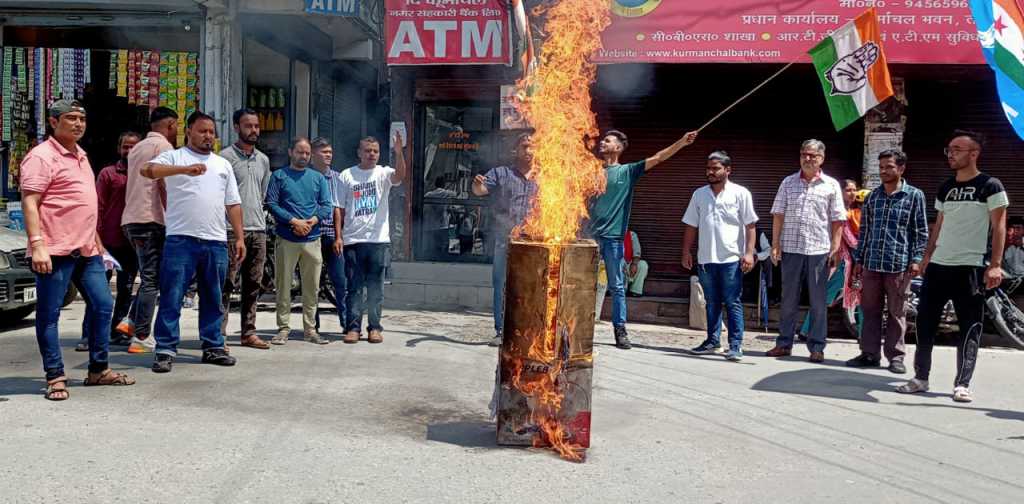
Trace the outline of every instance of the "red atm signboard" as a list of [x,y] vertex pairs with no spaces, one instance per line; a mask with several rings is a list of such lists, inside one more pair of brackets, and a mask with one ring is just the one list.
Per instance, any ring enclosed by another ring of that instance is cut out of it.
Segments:
[[508,2],[504,0],[386,0],[385,32],[386,36],[386,61],[390,65],[510,64],[510,23]]

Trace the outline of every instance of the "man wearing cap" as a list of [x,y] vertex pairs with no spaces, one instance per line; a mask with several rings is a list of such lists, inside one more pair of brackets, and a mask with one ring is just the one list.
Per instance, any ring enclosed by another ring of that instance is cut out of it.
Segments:
[[650,157],[633,163],[621,164],[619,158],[628,145],[628,139],[622,131],[612,130],[606,132],[598,147],[598,154],[605,162],[606,191],[592,200],[590,206],[590,233],[598,243],[608,276],[608,287],[612,294],[612,317],[616,347],[623,349],[631,348],[626,329],[626,309],[624,272],[621,266],[624,256],[624,240],[629,221],[634,188],[642,175],[670,158],[683,148],[693,143],[698,135],[696,131],[688,132],[673,144]]
[[132,338],[128,349],[128,353],[145,353],[154,351],[155,341],[150,337],[152,324],[159,293],[159,274],[165,237],[164,212],[166,197],[162,184],[158,181],[142,176],[141,171],[146,164],[162,153],[173,149],[177,138],[178,114],[167,107],[157,107],[150,115],[150,133],[130,151],[127,160],[128,169],[124,212],[122,216],[122,227],[138,257],[140,284],[129,317],[118,323],[116,331]]
[[94,174],[85,153],[77,144],[84,134],[86,127],[86,112],[79,102],[59,99],[49,110],[49,123],[54,132],[51,137],[31,150],[22,162],[20,180],[24,215],[29,243],[28,251],[36,277],[37,297],[36,333],[47,381],[46,398],[55,401],[66,400],[69,396],[61,352],[58,325],[62,304],[69,282],[73,282],[81,293],[86,303],[84,331],[88,340],[89,362],[85,385],[132,385],[135,381],[132,377],[110,370],[108,362],[109,331],[113,302],[107,281],[102,257],[104,250],[97,231],[98,205]]

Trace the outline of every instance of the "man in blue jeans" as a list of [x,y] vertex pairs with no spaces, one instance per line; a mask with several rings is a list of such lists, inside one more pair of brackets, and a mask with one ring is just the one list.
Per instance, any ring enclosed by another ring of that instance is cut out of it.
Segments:
[[368,325],[368,343],[383,343],[381,319],[382,311],[384,274],[390,240],[388,199],[392,187],[401,184],[406,174],[402,138],[397,132],[394,138],[394,168],[377,164],[380,157],[380,142],[371,136],[360,140],[358,150],[359,164],[351,167],[342,172],[339,185],[338,202],[343,211],[343,238],[345,245],[345,264],[349,278],[347,331],[343,341],[349,345],[359,342],[363,313],[367,311]]
[[[338,195],[340,191],[340,173],[331,168],[333,157],[333,149],[330,141],[324,137],[318,137],[312,140],[312,164],[318,171],[326,177],[331,198],[334,207],[330,218],[325,219],[321,223],[321,252],[324,266],[323,271],[328,279],[335,298],[335,306],[343,333],[347,329],[347,308],[346,304],[347,294],[347,283],[341,226],[343,221],[339,204]],[[320,330],[320,311],[319,306],[316,311],[316,329]]]
[[187,146],[163,153],[142,167],[142,175],[153,180],[163,180],[167,195],[167,206],[165,215],[166,237],[160,274],[160,304],[154,331],[156,346],[152,371],[159,373],[171,372],[180,339],[180,316],[183,296],[193,277],[197,279],[199,298],[199,333],[203,348],[202,362],[222,366],[233,366],[237,360],[227,353],[221,328],[223,319],[222,290],[229,267],[227,232],[224,214],[228,216],[235,240],[231,247],[235,262],[241,262],[245,257],[245,235],[243,231],[241,201],[233,169],[229,161],[212,152],[216,135],[215,123],[211,116],[197,110],[187,120]]
[[628,145],[628,137],[620,131],[612,130],[606,132],[598,147],[598,154],[603,160],[605,165],[606,185],[605,192],[592,200],[589,208],[591,236],[597,241],[608,275],[608,287],[612,294],[612,317],[616,347],[629,350],[631,346],[626,329],[626,314],[625,283],[622,265],[624,258],[624,239],[629,220],[634,189],[641,175],[652,169],[670,158],[683,148],[693,143],[698,135],[696,131],[687,133],[673,144],[646,159],[628,164],[620,164],[619,158]]
[[697,271],[706,301],[707,325],[707,339],[691,351],[698,355],[714,353],[719,348],[722,319],[722,308],[724,303],[728,314],[729,350],[725,357],[731,361],[739,361],[743,358],[742,345],[744,326],[743,308],[741,300],[743,274],[749,272],[754,266],[755,225],[758,219],[753,206],[751,193],[744,187],[729,181],[731,170],[731,158],[725,151],[717,151],[710,154],[707,160],[706,176],[709,184],[696,190],[691,198],[682,221],[685,225],[682,260],[683,268],[693,271],[694,267],[691,251],[696,237],[699,236]]
[[523,133],[518,137],[515,150],[516,162],[513,168],[504,166],[493,168],[484,175],[476,175],[471,189],[476,196],[493,195],[495,224],[493,228],[494,242],[494,257],[492,271],[493,301],[492,305],[495,331],[495,336],[490,342],[490,346],[500,346],[502,342],[503,328],[504,289],[506,277],[508,247],[511,231],[523,222],[529,211],[537,190],[536,184],[529,176],[532,160],[532,138],[530,133]]
[[132,385],[134,378],[109,370],[108,358],[110,326],[113,303],[102,259],[104,249],[97,231],[98,203],[93,171],[86,155],[77,143],[84,134],[86,126],[86,111],[78,101],[59,100],[49,108],[49,123],[54,132],[51,137],[31,150],[21,163],[20,186],[32,268],[36,275],[37,302],[35,329],[47,382],[46,399],[57,401],[66,400],[69,396],[59,340],[58,325],[62,302],[70,282],[74,283],[82,294],[87,305],[83,332],[88,342],[89,362],[85,385]]

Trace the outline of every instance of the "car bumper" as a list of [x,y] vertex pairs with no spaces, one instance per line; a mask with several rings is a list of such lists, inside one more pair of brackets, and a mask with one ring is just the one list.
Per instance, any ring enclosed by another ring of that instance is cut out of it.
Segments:
[[18,268],[0,271],[0,311],[16,309],[36,304],[36,289],[35,276],[31,271],[26,269]]

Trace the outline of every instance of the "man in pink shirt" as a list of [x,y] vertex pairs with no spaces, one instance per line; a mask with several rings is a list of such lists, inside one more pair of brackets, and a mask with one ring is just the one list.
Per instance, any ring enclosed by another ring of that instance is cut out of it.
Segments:
[[160,181],[150,179],[141,175],[141,169],[160,154],[173,149],[176,141],[178,116],[176,112],[166,107],[157,107],[150,115],[150,133],[129,152],[127,160],[127,181],[122,222],[124,233],[136,253],[141,284],[130,311],[130,317],[120,321],[116,326],[117,331],[132,338],[128,349],[128,353],[145,353],[154,351],[155,341],[150,337],[152,324],[159,297],[159,274],[165,238],[164,210],[166,205],[166,195]]
[[59,100],[49,108],[49,123],[54,132],[51,137],[31,150],[22,162],[20,178],[24,216],[29,243],[28,251],[36,277],[37,301],[35,328],[47,381],[46,399],[61,401],[69,397],[60,347],[58,324],[63,299],[70,281],[74,283],[86,301],[86,323],[82,326],[88,340],[89,362],[85,385],[132,385],[134,378],[110,370],[108,363],[109,331],[113,301],[108,286],[102,258],[103,246],[96,231],[98,210],[96,188],[91,167],[85,153],[77,143],[85,133],[86,121],[85,109],[77,101]]
[[125,196],[127,181],[127,157],[134,146],[141,140],[141,136],[132,130],[121,134],[118,143],[120,158],[118,162],[102,169],[97,179],[98,213],[98,232],[102,243],[108,252],[120,265],[116,280],[117,292],[111,327],[111,345],[128,345],[131,338],[114,330],[118,323],[127,316],[133,301],[132,291],[138,270],[138,260],[133,249],[124,234],[121,225],[125,204]]

